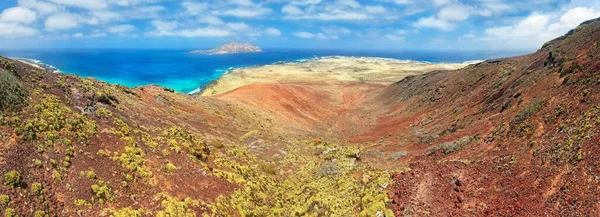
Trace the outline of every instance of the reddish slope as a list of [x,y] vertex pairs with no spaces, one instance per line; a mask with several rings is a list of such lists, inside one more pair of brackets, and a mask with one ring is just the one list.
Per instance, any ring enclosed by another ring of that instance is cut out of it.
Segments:
[[388,87],[352,85],[340,86],[324,86],[300,84],[247,86],[218,97],[243,103],[272,112],[287,126],[294,125],[314,135],[346,141],[379,144],[363,155],[362,160],[378,167],[393,170],[402,170],[407,167],[411,172],[397,173],[392,205],[398,215],[409,214],[442,216],[451,215],[522,215],[526,216],[555,215],[565,216],[600,215],[599,190],[594,186],[600,186],[600,171],[596,163],[599,155],[600,103],[600,21],[588,21],[563,37],[548,43],[534,54],[511,58],[486,61],[457,71],[437,72],[407,78]]
[[472,142],[455,152],[442,150],[416,156],[408,165],[413,171],[396,175],[396,180],[393,206],[399,214],[463,215],[574,216],[596,216],[600,214],[600,207],[598,203],[600,169],[597,164],[599,155],[600,105],[599,89],[600,79],[600,51],[598,41],[600,37],[600,22],[594,21],[581,26],[566,36],[551,42],[534,54],[516,58],[490,61],[452,72],[431,74],[407,79],[389,87],[379,100],[387,99],[392,114],[380,122],[381,130],[374,130],[376,136],[398,128],[407,133],[413,131],[426,132],[411,140],[422,154],[431,146],[480,133],[482,139]]

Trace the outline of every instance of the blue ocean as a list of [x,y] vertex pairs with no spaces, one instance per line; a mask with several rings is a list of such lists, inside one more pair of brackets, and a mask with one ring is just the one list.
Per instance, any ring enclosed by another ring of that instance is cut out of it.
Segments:
[[40,62],[57,68],[60,72],[74,74],[85,77],[92,77],[110,83],[134,87],[151,84],[156,84],[173,89],[179,92],[190,93],[218,78],[233,68],[254,66],[284,62],[304,61],[308,59],[331,56],[350,56],[373,57],[432,62],[460,62],[489,59],[519,55],[526,53],[522,51],[490,52],[475,52],[405,51],[401,52],[369,51],[312,50],[267,50],[263,53],[248,54],[214,55],[191,54],[184,50],[131,50],[87,49],[85,50],[54,50],[0,51],[0,55],[11,58],[21,58]]

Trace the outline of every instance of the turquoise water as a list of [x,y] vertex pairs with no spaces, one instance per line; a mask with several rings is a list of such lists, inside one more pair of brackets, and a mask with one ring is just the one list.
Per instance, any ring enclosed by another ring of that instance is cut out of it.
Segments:
[[396,59],[433,62],[462,62],[476,60],[482,60],[517,55],[523,52],[388,52],[350,51],[322,50],[268,50],[264,53],[223,55],[209,55],[191,54],[184,50],[93,50],[52,50],[30,51],[0,51],[0,55],[12,58],[23,58],[40,61],[57,68],[63,73],[70,73],[86,77],[92,77],[110,83],[134,87],[151,84],[156,84],[173,89],[179,92],[189,93],[206,84],[218,78],[232,68],[262,65],[283,62],[300,61],[317,57],[336,56],[358,56],[392,58]]

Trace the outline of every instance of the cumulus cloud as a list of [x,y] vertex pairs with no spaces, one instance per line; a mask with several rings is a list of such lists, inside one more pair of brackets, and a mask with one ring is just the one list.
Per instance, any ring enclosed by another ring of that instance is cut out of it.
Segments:
[[443,8],[438,12],[437,17],[442,20],[451,21],[463,21],[469,18],[471,8],[467,6],[461,4],[457,4],[455,5],[451,5]]
[[314,38],[315,36],[315,34],[308,32],[302,31],[304,32],[295,32],[293,35],[300,38],[305,38],[309,39],[310,38]]
[[457,0],[433,0],[433,4],[438,10],[436,14],[432,16],[422,18],[413,23],[413,26],[420,28],[435,28],[444,31],[452,31],[459,25],[473,16],[490,17],[497,16],[510,11],[514,8],[501,2],[492,0],[488,1],[482,1],[477,4],[465,4]]
[[30,36],[38,34],[38,31],[32,28],[13,23],[4,23],[0,22],[0,36],[5,37],[12,38],[19,37]]
[[44,1],[30,0],[19,0],[18,3],[19,6],[31,9],[36,11],[41,15],[47,15],[55,12],[58,11],[58,6],[52,3]]
[[222,37],[229,36],[232,34],[228,31],[224,30],[215,28],[207,27],[206,28],[202,28],[188,29],[181,30],[175,33],[175,35],[186,37]]
[[233,23],[227,23],[226,26],[228,28],[235,31],[240,31],[249,29],[249,27],[246,23],[242,22],[237,22]]
[[394,19],[397,17],[391,13],[384,7],[380,5],[363,5],[357,1],[353,0],[339,0],[332,2],[316,2],[313,4],[309,4],[305,5],[292,2],[282,7],[281,11],[285,19],[296,20],[310,20],[333,21],[358,21],[378,19]]
[[455,29],[455,24],[452,23],[442,19],[439,19],[435,17],[425,17],[427,18],[422,18],[417,21],[412,25],[418,28],[436,28],[445,31],[450,31]]
[[282,8],[281,12],[288,15],[302,15],[303,13],[303,11],[301,9],[294,5],[286,5]]
[[97,10],[106,8],[108,6],[107,1],[103,0],[49,0],[57,4],[64,5],[66,6],[80,8],[92,10]]
[[215,16],[209,15],[204,15],[200,17],[196,20],[200,23],[212,25],[220,25],[224,23],[221,19]]
[[498,37],[507,37],[514,38],[519,37],[530,36],[534,34],[539,33],[544,29],[549,20],[549,16],[545,15],[537,14],[534,13],[529,16],[515,25],[507,26],[497,27],[486,29],[486,34],[491,36]]
[[51,31],[55,30],[72,29],[78,27],[80,23],[79,22],[79,17],[75,15],[68,13],[59,13],[51,16],[46,19],[45,23],[45,27],[46,29]]
[[280,30],[275,28],[269,27],[271,28],[267,28],[265,31],[267,35],[276,36],[280,36],[282,34]]
[[312,38],[324,40],[331,39],[339,39],[339,37],[334,35],[334,36],[325,34],[320,32],[316,33],[306,32],[307,31],[303,31],[299,32],[295,32],[293,35],[299,38],[312,39],[314,39]]
[[577,7],[568,11],[560,17],[559,21],[553,24],[548,27],[549,32],[556,33],[565,32],[575,27],[581,23],[587,20],[595,18],[600,17],[600,11],[591,8],[581,7]]
[[448,4],[452,2],[452,0],[433,0],[433,5],[437,7],[442,6]]
[[[488,28],[484,31],[484,36],[476,39],[486,42],[493,41],[495,45],[507,47],[518,47],[535,48],[540,46],[547,41],[555,38],[564,34],[571,29],[575,28],[584,21],[595,18],[600,17],[600,10],[584,7],[577,7],[568,10],[558,15],[533,13],[511,25],[499,26]],[[553,19],[553,16],[559,17]]]
[[409,33],[405,30],[397,30],[390,32],[384,35],[385,38],[392,41],[400,42],[405,40],[406,36]]
[[206,3],[200,3],[188,1],[186,1],[182,3],[182,5],[186,10],[189,13],[193,14],[197,14],[202,12],[207,9],[209,5]]
[[124,24],[120,25],[117,25],[108,27],[107,31],[111,33],[126,33],[131,32],[135,30],[135,26],[128,24]]
[[173,22],[156,20],[151,22],[155,29],[155,30],[148,33],[147,35],[152,36],[168,36],[191,37],[223,37],[232,35],[230,31],[218,28],[211,27],[189,28],[184,28],[180,29],[180,25],[178,22],[172,21]]
[[261,7],[258,7],[254,8],[238,8],[228,9],[221,11],[217,11],[213,12],[217,15],[244,18],[253,18],[265,16],[271,12],[271,9]]
[[4,9],[0,15],[0,22],[7,22],[26,23],[30,23],[36,20],[37,14],[33,11],[27,8],[21,7],[11,7],[13,8]]

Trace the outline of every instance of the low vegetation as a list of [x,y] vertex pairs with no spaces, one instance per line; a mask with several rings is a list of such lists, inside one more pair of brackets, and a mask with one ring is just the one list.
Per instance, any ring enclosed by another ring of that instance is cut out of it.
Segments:
[[12,111],[20,109],[27,105],[28,99],[28,91],[22,85],[19,80],[14,74],[0,69],[0,110],[10,110]]
[[[241,189],[237,190],[230,196],[220,196],[212,207],[214,213],[223,216],[280,216],[284,215],[295,216],[354,216],[358,214],[362,216],[393,216],[392,212],[387,209],[388,196],[385,190],[391,181],[389,173],[369,168],[359,162],[360,154],[360,149],[319,142],[309,144],[310,149],[314,150],[318,149],[323,150],[320,156],[307,162],[296,160],[297,155],[289,155],[285,161],[289,163],[301,163],[292,173],[279,177],[262,171],[256,159],[243,150],[238,149],[238,156],[234,159],[246,159],[249,166],[221,157],[216,160],[218,164],[230,169],[216,171],[217,175],[243,185]],[[350,174],[361,174],[356,177]]]
[[19,187],[22,183],[22,178],[20,173],[14,170],[7,172],[4,176],[4,184],[7,186],[14,188]]
[[456,141],[444,143],[438,146],[434,146],[429,148],[428,147],[427,154],[431,154],[435,153],[440,150],[444,154],[449,154],[455,152],[459,150],[465,146],[473,142],[481,139],[481,137],[478,133],[477,135],[464,137]]

